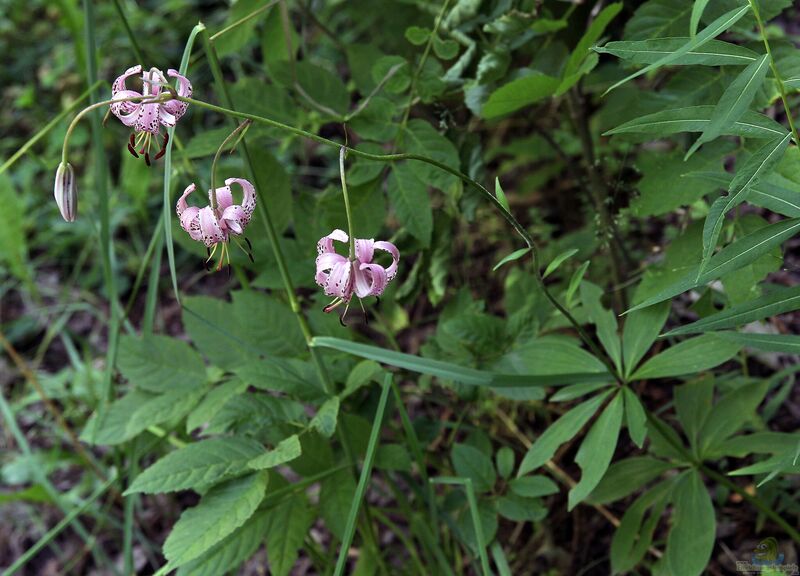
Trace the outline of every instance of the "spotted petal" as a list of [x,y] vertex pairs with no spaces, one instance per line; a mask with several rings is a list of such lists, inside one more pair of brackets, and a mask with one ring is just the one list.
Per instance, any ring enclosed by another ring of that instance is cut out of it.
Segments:
[[246,220],[243,222],[243,226],[247,225],[255,209],[256,203],[255,187],[248,180],[239,178],[229,178],[224,181],[230,191],[230,189],[233,184],[237,184],[242,187],[243,193],[243,198],[241,206],[246,216]]
[[193,240],[202,241],[202,236],[200,228],[199,215],[200,209],[194,206],[189,207],[185,199],[195,190],[196,186],[192,184],[187,187],[182,195],[179,199],[176,206],[176,211],[183,229],[187,232]]
[[347,262],[347,258],[334,252],[329,252],[318,255],[316,259],[316,272],[315,279],[317,284],[324,287],[330,275],[331,270],[338,265]]
[[207,247],[210,247],[225,240],[226,236],[222,230],[218,219],[211,207],[207,206],[199,210],[199,225],[202,237],[202,240]]
[[338,297],[348,300],[351,298],[353,290],[353,280],[352,276],[353,266],[349,260],[345,259],[333,266],[329,275],[324,284],[324,291],[326,295]]
[[392,280],[396,276],[399,259],[399,251],[393,243],[385,241],[378,241],[374,243],[374,248],[380,250],[387,252],[392,256],[392,264],[386,268],[386,274],[387,282]]
[[383,292],[388,282],[387,277],[387,272],[381,265],[365,263],[359,266],[355,271],[355,293],[360,299],[369,296],[380,296]]
[[[179,96],[189,98],[193,95],[192,83],[184,76],[180,74],[174,69],[168,69],[167,75],[177,79],[177,92]],[[188,108],[188,104],[177,100],[170,100],[163,105],[164,112],[173,117],[177,121],[182,117]]]
[[336,229],[328,235],[320,239],[317,244],[317,248],[318,254],[333,252],[335,252],[333,244],[334,240],[345,243],[348,242],[349,238],[345,232],[339,229]]

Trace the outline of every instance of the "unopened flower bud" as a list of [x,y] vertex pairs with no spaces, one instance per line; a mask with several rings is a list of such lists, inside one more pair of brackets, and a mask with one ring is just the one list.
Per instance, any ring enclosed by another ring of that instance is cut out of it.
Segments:
[[60,163],[56,174],[54,188],[54,196],[61,214],[65,221],[72,222],[76,219],[78,202],[77,187],[72,166],[68,163]]

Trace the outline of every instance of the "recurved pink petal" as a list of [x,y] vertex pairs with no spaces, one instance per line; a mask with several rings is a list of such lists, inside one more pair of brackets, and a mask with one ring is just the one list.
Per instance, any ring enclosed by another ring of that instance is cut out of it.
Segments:
[[246,221],[243,222],[243,226],[247,225],[255,209],[256,203],[255,187],[248,180],[239,178],[231,178],[224,180],[230,192],[230,185],[237,184],[242,187],[243,193],[243,199],[241,205],[246,215]]
[[[216,188],[216,195],[217,207],[220,212],[222,212],[233,204],[232,194],[230,186],[226,185],[227,186]],[[209,204],[213,203],[212,202],[212,195],[209,189]]]
[[[193,93],[192,85],[186,77],[181,75],[175,69],[169,69],[167,73],[170,77],[177,78],[177,92],[179,96],[190,98]],[[176,123],[184,114],[188,106],[186,103],[175,100],[170,100],[162,105],[168,114],[174,116]]]
[[369,296],[380,296],[383,292],[388,282],[386,270],[382,266],[375,264],[363,263],[355,271],[355,293],[360,299]]
[[185,190],[177,202],[176,211],[183,229],[187,232],[193,240],[202,241],[202,235],[200,230],[199,215],[200,208],[193,206],[188,206],[186,199],[196,188],[194,184],[190,184]]
[[318,285],[324,286],[327,281],[333,267],[347,261],[345,257],[334,252],[319,254],[316,260],[316,272],[315,279]]
[[324,291],[326,295],[338,297],[348,300],[352,297],[353,285],[352,273],[353,267],[351,261],[345,260],[334,265],[327,280],[324,282]]
[[207,247],[211,246],[226,239],[225,235],[221,229],[219,221],[211,208],[207,206],[199,210],[199,226],[202,240]]
[[221,220],[231,232],[237,235],[242,234],[247,222],[247,217],[242,207],[238,205],[227,206],[222,213]]
[[371,263],[374,255],[374,239],[356,239],[355,244],[356,256],[360,263]]
[[[140,101],[127,101],[123,102],[112,102],[110,106],[112,113],[120,119],[124,125],[131,126],[135,123],[138,115],[138,111],[141,106]],[[141,96],[141,94],[132,90],[123,90],[114,94],[113,98],[116,100]]]
[[399,251],[393,243],[385,241],[378,241],[374,243],[374,248],[380,250],[387,252],[392,256],[392,264],[386,268],[386,274],[387,282],[392,280],[396,276],[399,259]]
[[334,240],[345,243],[348,242],[349,237],[345,232],[339,229],[336,229],[328,235],[320,239],[317,245],[318,254],[321,254],[331,252],[335,252],[333,245]]
[[188,205],[186,200],[190,194],[191,194],[195,191],[196,187],[194,183],[187,186],[181,196],[178,200],[176,206],[176,211],[179,218],[180,218],[183,211],[187,209]]
[[112,99],[119,93],[126,90],[125,84],[128,77],[141,73],[142,67],[141,65],[137,65],[127,69],[124,73],[117,78],[112,85]]

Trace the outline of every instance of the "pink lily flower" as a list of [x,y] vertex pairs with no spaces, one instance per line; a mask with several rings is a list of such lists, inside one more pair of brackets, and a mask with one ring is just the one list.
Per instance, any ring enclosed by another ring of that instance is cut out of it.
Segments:
[[[256,202],[255,188],[248,180],[237,178],[225,179],[225,186],[216,189],[215,194],[209,189],[209,206],[204,207],[188,206],[186,199],[196,188],[195,184],[191,184],[185,189],[176,206],[176,211],[182,227],[194,240],[203,242],[207,248],[208,256],[206,263],[207,268],[219,245],[223,244],[217,271],[221,269],[225,257],[230,268],[230,257],[228,247],[229,240],[233,238],[237,245],[253,260],[249,239],[244,238],[250,250],[246,249],[236,240],[236,236],[242,235],[250,220],[255,208]],[[243,189],[243,199],[241,204],[233,204],[231,184],[238,184]],[[216,207],[214,199],[216,195]]]
[[[148,103],[148,100],[116,102],[110,105],[111,112],[126,126],[135,128],[128,144],[128,150],[136,158],[143,153],[146,164],[150,166],[150,148],[152,140],[160,135],[160,127],[173,127],[186,111],[188,104],[177,100],[157,103]],[[142,93],[126,88],[126,79],[142,72],[142,65],[137,65],[128,69],[113,82],[112,89],[112,99],[122,99],[143,96],[151,96],[156,99],[168,83],[163,73],[158,68],[152,68],[147,72],[142,73]],[[188,79],[173,69],[169,69],[166,74],[177,79],[178,85],[176,93],[182,97],[192,97],[192,86]],[[155,156],[156,160],[164,155],[169,135],[165,132],[163,136],[161,148]],[[136,147],[140,147],[137,154]]]
[[[370,239],[355,239],[355,257],[351,259],[336,252],[333,241],[347,243],[350,239],[344,231],[337,229],[318,241],[317,247],[316,270],[315,281],[323,288],[326,295],[335,297],[333,301],[324,308],[324,312],[330,312],[342,303],[346,304],[345,316],[353,293],[360,299],[370,296],[380,296],[390,281],[396,276],[399,259],[399,252],[396,246],[389,242]],[[373,262],[376,249],[389,253],[392,257],[392,263],[386,268]]]

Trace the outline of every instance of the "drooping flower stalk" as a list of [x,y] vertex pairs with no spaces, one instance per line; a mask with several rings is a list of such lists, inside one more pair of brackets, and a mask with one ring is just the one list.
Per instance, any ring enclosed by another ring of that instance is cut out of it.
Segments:
[[234,153],[237,143],[243,138],[252,122],[249,120],[245,120],[225,138],[217,150],[212,162],[211,173],[211,191],[210,204],[213,209],[217,204],[216,191],[217,187],[216,185],[217,181],[216,176],[218,162],[222,152],[226,147],[230,141],[236,138],[236,140],[232,146],[230,153]]

